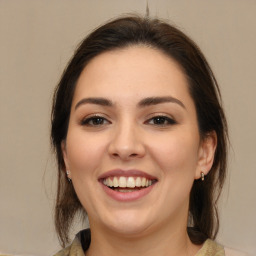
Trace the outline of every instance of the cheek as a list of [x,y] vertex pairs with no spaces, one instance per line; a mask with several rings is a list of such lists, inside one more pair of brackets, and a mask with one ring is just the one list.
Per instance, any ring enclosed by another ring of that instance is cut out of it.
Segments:
[[185,137],[183,132],[182,134],[177,133],[172,135],[162,138],[155,141],[151,144],[151,148],[152,156],[154,156],[155,160],[159,165],[162,170],[163,170],[165,175],[180,175],[184,176],[190,173],[193,175],[197,164],[198,158],[198,152],[199,138],[193,134],[187,133]]
[[[96,188],[98,171],[101,169],[102,160],[105,149],[104,140],[98,136],[88,135],[86,136],[83,132],[74,129],[70,131],[67,137],[66,146],[70,170],[72,174],[72,182],[77,195],[79,199],[86,211],[90,212],[90,207],[87,207],[88,205],[92,205],[95,200],[94,196],[96,192],[95,189]],[[96,209],[93,210],[96,212]]]
[[101,163],[102,155],[105,149],[104,141],[98,136],[85,136],[85,134],[81,132],[77,131],[78,132],[70,132],[67,137],[67,154],[70,168],[72,172],[72,175],[90,175],[93,170],[97,169],[98,165]]
[[161,197],[158,202],[164,205],[166,214],[168,214],[177,211],[177,209],[187,209],[188,205],[190,192],[194,181],[195,173],[197,166],[197,159],[198,142],[191,136],[178,136],[178,133],[177,136],[170,136],[169,139],[166,138],[160,141],[158,137],[158,142],[155,142],[155,147],[152,143],[151,151],[151,155],[154,156],[154,161],[157,165],[156,167],[161,170],[161,180],[160,185],[161,193]]

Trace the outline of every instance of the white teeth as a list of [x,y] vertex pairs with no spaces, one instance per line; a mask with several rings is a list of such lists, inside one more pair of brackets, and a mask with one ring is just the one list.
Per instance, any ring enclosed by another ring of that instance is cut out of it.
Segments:
[[134,192],[134,190],[132,189],[123,189],[121,188],[116,191],[121,192],[126,192],[124,193],[130,192]]
[[146,187],[151,186],[153,183],[153,181],[145,178],[146,177],[126,177],[120,176],[122,177],[118,177],[114,176],[116,177],[109,177],[103,180],[103,184],[109,187],[121,188],[125,188]]
[[117,177],[114,177],[113,180],[113,185],[114,187],[118,187],[118,181]]
[[111,188],[113,186],[113,182],[110,177],[109,179],[108,177],[107,182],[107,183]]
[[120,177],[119,180],[119,187],[125,188],[126,186],[127,188],[126,179],[125,177],[124,177]]
[[138,177],[137,176],[135,184],[137,188],[138,187],[141,187],[141,179],[142,178]]
[[135,179],[132,177],[128,177],[126,186],[130,188],[134,188],[135,186]]

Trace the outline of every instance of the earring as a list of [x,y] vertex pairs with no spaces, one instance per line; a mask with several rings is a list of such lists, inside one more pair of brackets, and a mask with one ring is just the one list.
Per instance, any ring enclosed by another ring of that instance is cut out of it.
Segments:
[[201,172],[201,180],[204,181],[204,176],[205,178],[204,172]]
[[69,178],[70,172],[68,169],[66,172],[68,181],[71,182],[71,179]]

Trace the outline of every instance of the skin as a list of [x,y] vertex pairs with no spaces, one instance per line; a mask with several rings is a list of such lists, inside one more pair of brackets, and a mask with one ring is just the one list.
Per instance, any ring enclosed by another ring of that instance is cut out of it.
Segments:
[[[92,234],[92,242],[86,255],[194,255],[201,247],[192,244],[186,232],[188,213],[189,195],[194,179],[199,179],[201,170],[206,175],[212,166],[216,142],[216,136],[214,132],[205,139],[200,141],[195,105],[188,91],[188,82],[180,67],[175,61],[158,50],[143,46],[134,46],[104,53],[92,59],[83,71],[78,81],[72,104],[67,137],[62,146],[65,164],[77,194],[88,215]],[[98,181],[98,177],[108,171],[116,168],[127,169],[138,169],[156,177],[158,181],[149,194],[135,201],[125,202],[117,201],[107,195]],[[147,106],[138,106],[139,102],[148,97],[167,97],[171,97],[179,101],[166,102]],[[96,98],[104,98],[112,102],[112,106],[81,102],[84,98]],[[160,124],[156,122],[157,116],[165,116],[161,120]],[[88,119],[95,115],[100,119]]]

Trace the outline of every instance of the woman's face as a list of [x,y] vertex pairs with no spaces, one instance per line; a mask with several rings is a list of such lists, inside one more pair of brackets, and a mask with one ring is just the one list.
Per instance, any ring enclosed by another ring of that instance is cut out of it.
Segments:
[[206,174],[211,166],[214,147],[214,140],[200,141],[195,105],[188,91],[188,83],[179,65],[173,60],[157,50],[142,46],[134,46],[101,54],[90,61],[83,71],[77,83],[72,105],[67,137],[62,146],[66,168],[70,171],[70,177],[79,199],[87,212],[91,226],[116,232],[127,235],[145,234],[170,225],[185,228],[188,214],[189,195],[194,179],[199,179],[201,170]]

